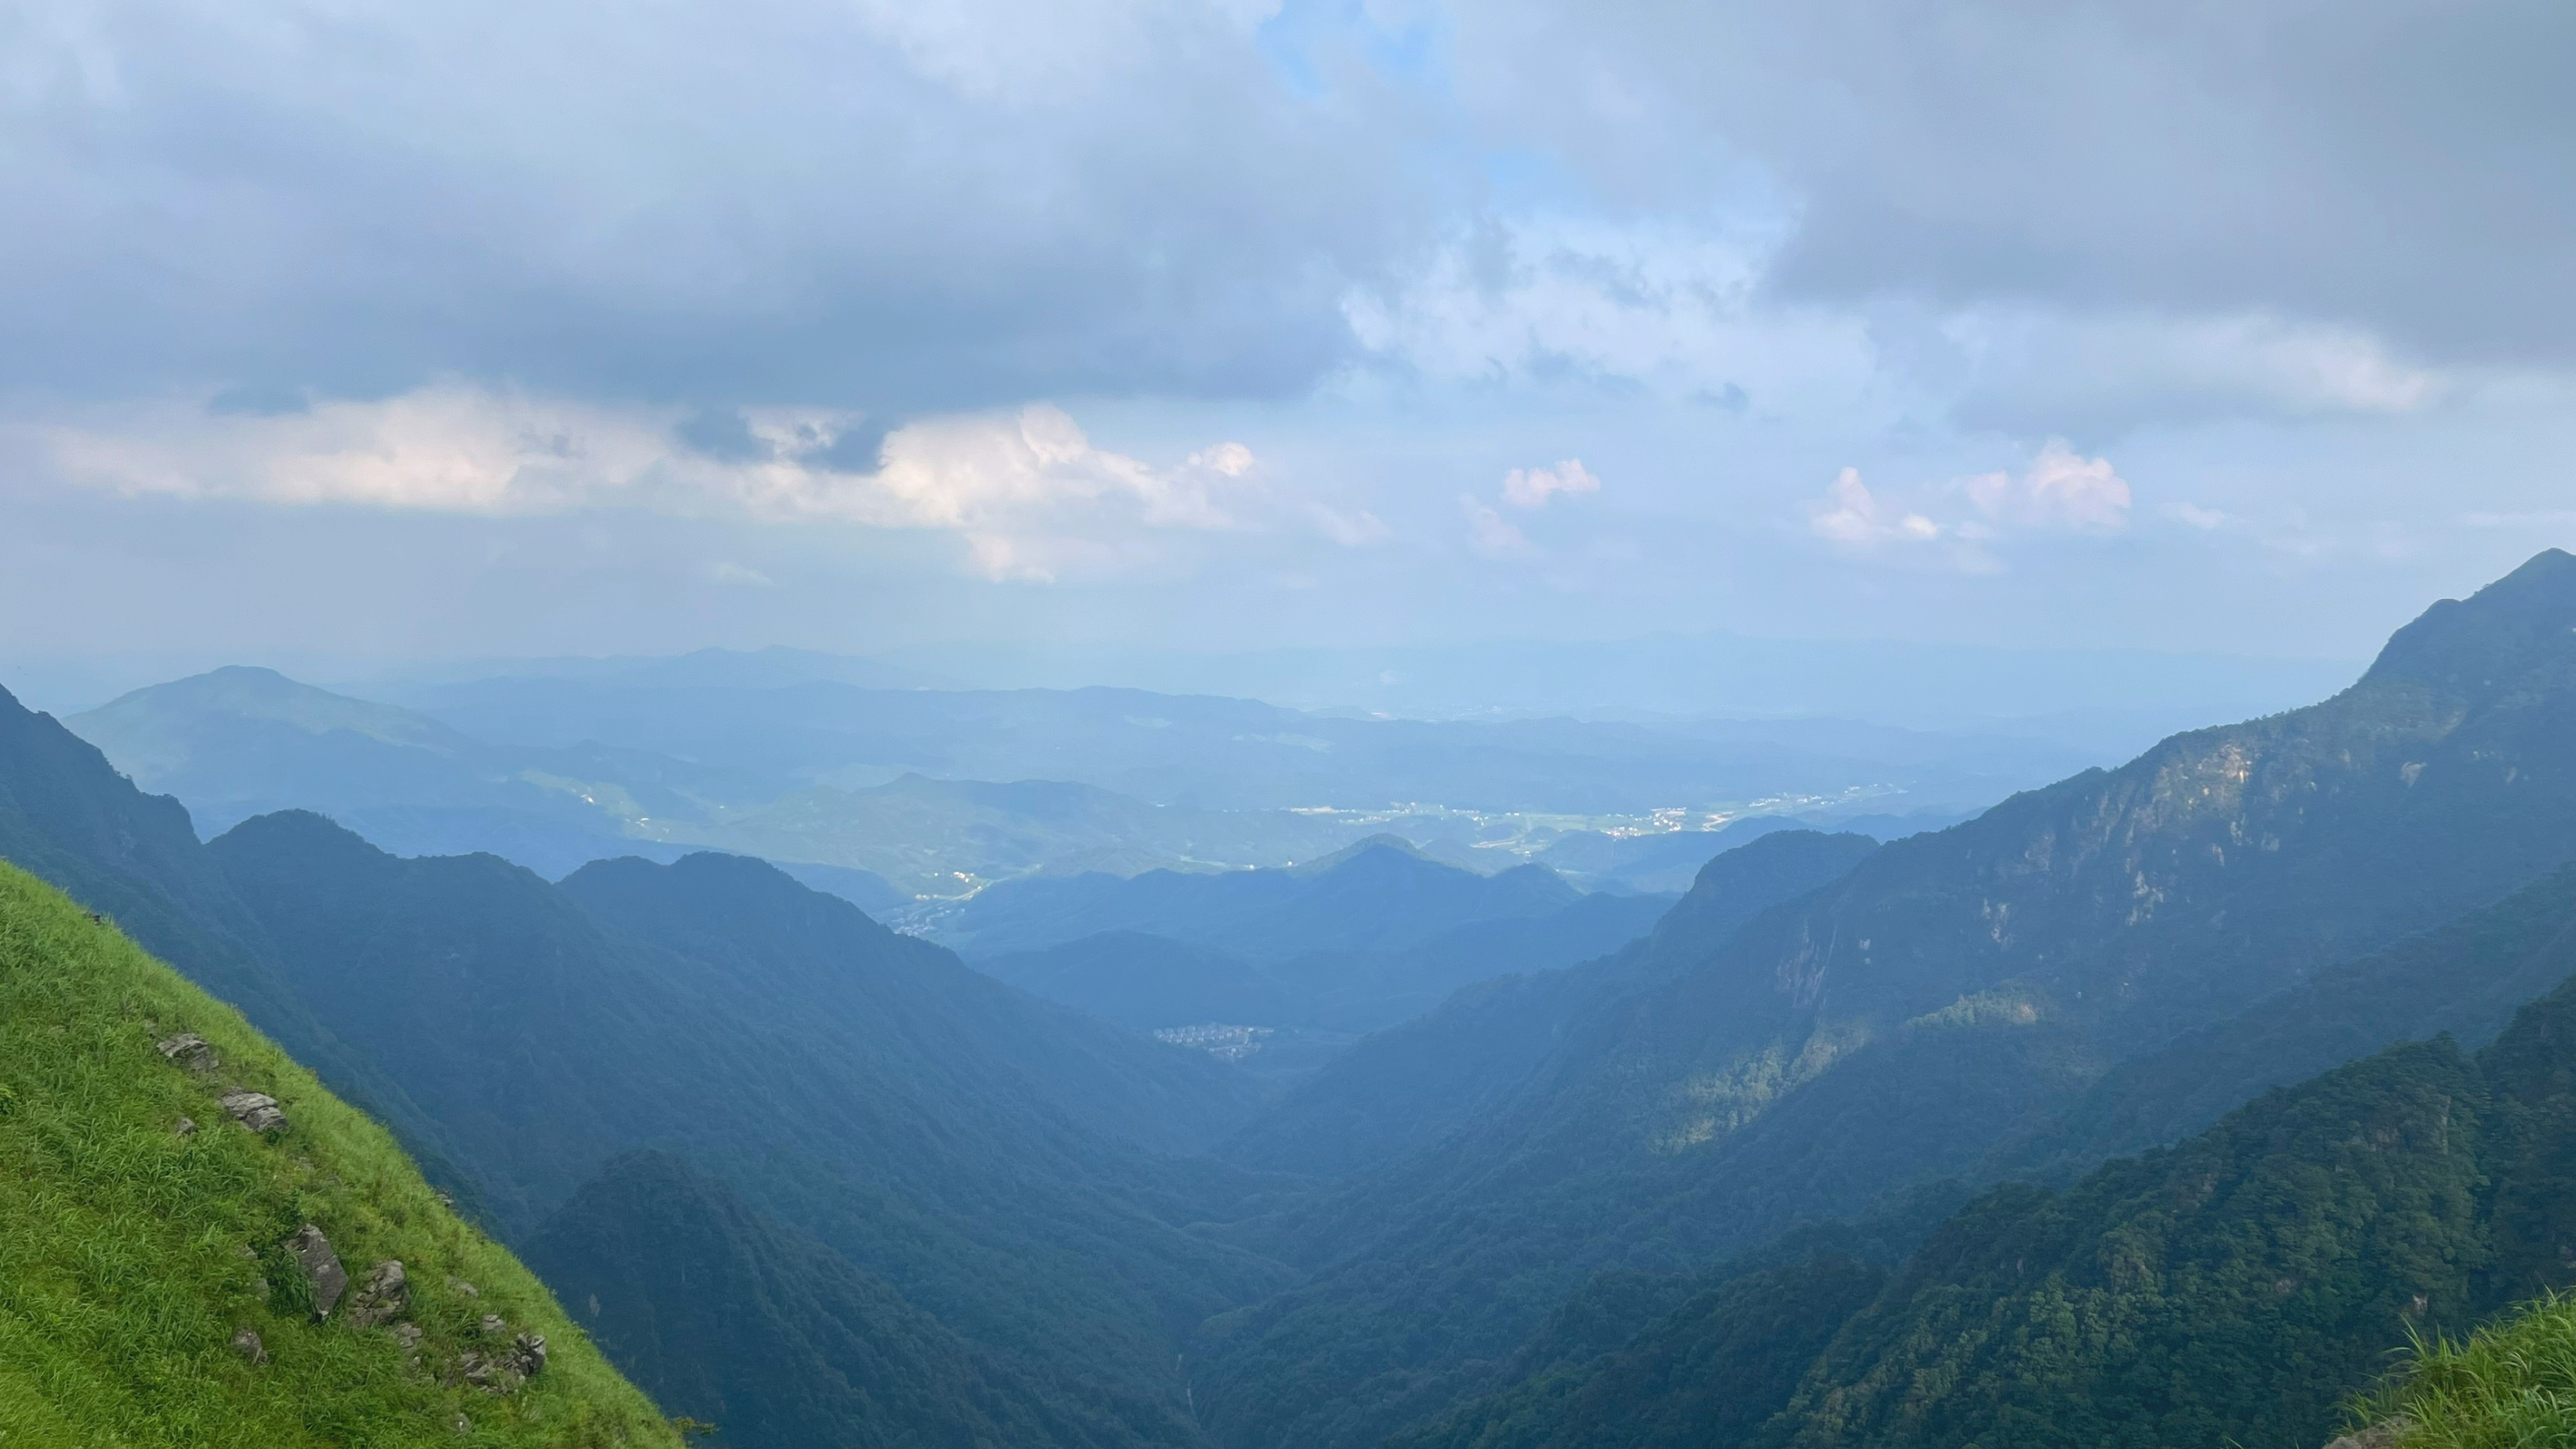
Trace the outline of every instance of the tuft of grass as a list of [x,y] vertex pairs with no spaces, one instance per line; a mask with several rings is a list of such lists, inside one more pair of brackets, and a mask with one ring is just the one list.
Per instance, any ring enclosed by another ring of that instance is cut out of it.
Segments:
[[2407,1449],[2541,1449],[2576,1444],[2576,1296],[2553,1292],[2476,1331],[2465,1342],[2418,1341],[2404,1373],[2388,1388],[2365,1405],[2363,1418],[2398,1429],[2396,1443]]
[[[387,1132],[333,1095],[234,1012],[34,877],[0,862],[0,1446],[207,1446],[489,1449],[677,1449],[682,1440],[643,1394],[621,1378],[513,1255],[449,1211]],[[380,1260],[403,1261],[422,1338],[415,1358],[386,1326],[361,1330],[340,1314],[318,1324],[284,1242],[305,1222],[321,1226],[356,1284]],[[460,1355],[489,1349],[478,1324],[486,1313],[547,1338],[547,1367],[513,1394],[491,1395],[457,1380]],[[263,1137],[237,1124],[217,1102],[233,1086],[275,1096],[289,1123]],[[183,1030],[203,1036],[221,1064],[199,1072],[163,1059],[154,1042]],[[268,1361],[254,1364],[232,1344],[243,1329],[258,1334]]]

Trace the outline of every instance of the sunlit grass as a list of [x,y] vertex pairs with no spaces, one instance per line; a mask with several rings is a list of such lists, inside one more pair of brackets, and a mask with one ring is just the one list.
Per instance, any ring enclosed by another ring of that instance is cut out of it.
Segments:
[[2403,1449],[2559,1449],[2576,1444],[2576,1297],[2551,1294],[2476,1332],[2463,1343],[2419,1343],[2405,1375],[2368,1405],[2370,1420],[2398,1426]]
[[[532,1277],[504,1250],[448,1212],[386,1132],[338,1100],[228,1009],[34,878],[0,863],[0,1445],[199,1446],[676,1446],[679,1441],[646,1398],[614,1373]],[[355,1281],[383,1258],[405,1262],[424,1344],[415,1364],[388,1330],[312,1321],[308,1291],[282,1244],[302,1222],[321,1225]],[[500,1397],[443,1381],[486,1312],[547,1337],[549,1366],[517,1393]],[[290,1125],[264,1139],[235,1124],[216,1100],[231,1085],[276,1096]],[[201,1074],[163,1060],[154,1041],[184,1029],[205,1037],[222,1065]],[[269,1362],[254,1365],[230,1345],[243,1328],[259,1334]]]

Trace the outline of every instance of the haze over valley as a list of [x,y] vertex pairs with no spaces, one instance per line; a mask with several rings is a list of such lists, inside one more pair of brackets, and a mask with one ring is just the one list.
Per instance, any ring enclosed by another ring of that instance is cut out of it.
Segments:
[[31,0],[0,25],[0,924],[0,1449],[2533,1449],[2576,1445],[2576,52],[2576,10],[2519,3],[1670,6],[1287,0],[757,0],[733,7]]

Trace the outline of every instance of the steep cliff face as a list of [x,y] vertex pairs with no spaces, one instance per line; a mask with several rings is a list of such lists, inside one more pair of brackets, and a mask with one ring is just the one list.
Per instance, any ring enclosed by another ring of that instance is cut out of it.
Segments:
[[669,1446],[681,1440],[644,1396],[620,1378],[512,1255],[454,1216],[384,1131],[338,1099],[240,1017],[62,895],[15,868],[0,864],[0,1180],[8,1184],[7,1230],[0,1233],[0,1438],[29,1444]]

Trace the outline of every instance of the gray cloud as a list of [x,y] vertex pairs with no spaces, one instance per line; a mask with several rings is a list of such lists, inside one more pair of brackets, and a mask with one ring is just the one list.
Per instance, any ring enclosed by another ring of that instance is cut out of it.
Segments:
[[1339,298],[1422,233],[1442,188],[1408,161],[1419,127],[1366,70],[1326,71],[1329,87],[1290,86],[1259,52],[1250,17],[1191,0],[923,7],[785,0],[644,9],[585,0],[278,6],[35,0],[0,19],[0,151],[11,157],[0,237],[0,387],[91,394],[220,387],[255,410],[291,405],[296,393],[383,394],[456,373],[577,394],[927,408],[1009,401],[1054,391],[1269,394],[1302,386],[1348,346]]
[[1943,308],[2001,304],[2232,314],[2267,312],[2367,330],[2431,361],[2565,364],[2576,348],[2576,92],[2564,79],[2576,45],[2576,9],[2547,0],[2180,0],[2038,6],[2014,0],[1831,0],[1792,6],[1725,3],[1685,8],[1611,0],[1594,6],[1502,5],[1461,10],[1458,43],[1469,90],[1504,133],[1557,154],[1610,205],[1673,210],[1766,176],[1798,223],[1768,278],[1776,292],[1817,300],[1907,295]]

